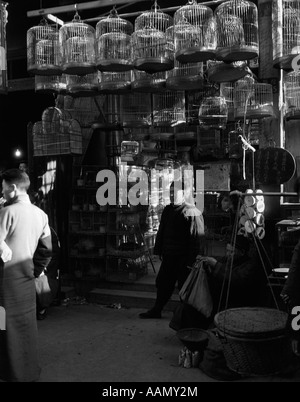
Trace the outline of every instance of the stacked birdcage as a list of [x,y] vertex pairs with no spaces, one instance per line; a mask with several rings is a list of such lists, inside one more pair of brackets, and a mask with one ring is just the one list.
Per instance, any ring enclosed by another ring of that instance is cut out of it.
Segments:
[[153,126],[174,126],[186,123],[185,108],[185,95],[184,91],[167,91],[153,95]]
[[96,26],[96,35],[97,57],[96,61],[97,67],[100,71],[109,71],[114,72],[131,70],[133,68],[132,57],[131,36],[133,32],[133,25],[128,21],[119,17],[115,8],[114,8],[108,17],[99,21]]
[[274,46],[273,47],[273,61],[274,67],[290,70],[291,68],[291,63],[293,58],[300,54],[300,2],[297,0],[280,0],[273,3],[272,34]]
[[80,17],[77,12],[72,21],[73,22],[67,23],[60,28],[59,35],[60,44],[62,51],[62,64],[63,70],[66,74],[75,75],[82,75],[89,74],[96,71],[95,33],[95,29],[91,26],[81,21]]
[[75,97],[87,97],[96,96],[98,93],[98,71],[93,73],[87,74],[82,76],[74,75],[66,75],[67,85],[67,93]]
[[215,14],[217,25],[217,57],[225,61],[236,61],[253,59],[258,56],[259,52],[258,21],[258,7],[252,2],[244,0],[229,0],[219,5],[215,10]]
[[150,74],[143,71],[135,70],[132,73],[132,77],[131,88],[133,91],[142,92],[152,92],[150,93],[159,92],[165,90],[166,84],[166,72],[162,72]]
[[99,92],[104,93],[118,94],[119,93],[126,93],[130,91],[131,87],[132,71],[127,71],[123,72],[99,72]]
[[231,82],[225,82],[220,84],[220,95],[224,97],[226,101],[228,109],[228,121],[233,121],[234,119],[234,92],[235,84]]
[[228,108],[226,100],[223,96],[214,96],[210,97],[207,97],[202,100],[199,110],[199,124],[201,128],[208,129],[214,129],[212,128],[221,129],[225,129],[227,124],[228,116]]
[[212,60],[207,61],[207,76],[210,81],[219,83],[226,82],[233,82],[238,80],[246,76],[251,72],[245,61],[237,61],[229,63],[220,61]]
[[268,117],[274,117],[273,98],[273,89],[271,84],[268,84],[253,82],[253,79],[249,79],[249,77],[248,77],[235,83],[234,96],[234,113],[235,119],[260,119]]
[[66,76],[67,75],[63,74],[59,76],[55,75],[53,76],[49,76],[35,75],[35,92],[40,93],[46,93],[65,94],[67,89],[66,86],[67,86],[66,81]]
[[170,90],[195,90],[203,87],[204,83],[204,69],[203,62],[195,63],[180,63],[177,59],[174,62],[174,68],[167,73],[166,87]]
[[50,26],[44,18],[39,25],[30,28],[27,32],[27,70],[30,74],[41,75],[62,75],[62,63],[61,52],[59,42],[59,34],[58,29],[54,26]]
[[287,120],[294,119],[300,119],[300,71],[294,71],[285,75],[283,79],[284,89],[284,96],[285,106],[284,115]]
[[33,136],[34,156],[49,155],[74,154],[82,155],[82,136],[80,124],[76,120],[72,119],[71,114],[56,107],[50,107],[45,109],[42,115],[42,121],[34,124],[33,131]]
[[206,82],[203,87],[199,90],[193,91],[188,91],[186,94],[187,104],[186,102],[187,121],[189,125],[199,125],[199,109],[203,99],[207,97],[211,97],[214,96],[219,95],[219,85],[208,82]]
[[215,21],[213,17],[213,11],[208,7],[203,5],[197,4],[196,0],[189,0],[188,4],[178,9],[174,15],[174,31],[175,53],[175,58],[182,63],[194,63],[215,58],[216,46],[216,32]]
[[136,92],[126,95],[120,95],[120,120],[121,124],[125,127],[147,127],[151,126],[152,122],[151,115],[151,94],[147,94]]
[[172,35],[167,35],[167,29],[172,26],[173,18],[167,14],[162,12],[158,7],[156,0],[154,7],[149,11],[143,13],[135,19],[135,30],[132,36],[132,46],[134,66],[137,69],[151,73],[165,71],[172,69],[174,64],[174,44],[172,39]]

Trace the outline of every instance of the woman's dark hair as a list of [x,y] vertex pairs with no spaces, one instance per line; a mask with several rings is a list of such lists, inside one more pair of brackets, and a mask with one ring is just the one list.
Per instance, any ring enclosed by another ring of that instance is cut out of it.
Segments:
[[11,169],[4,171],[2,174],[2,180],[9,184],[15,184],[19,189],[27,191],[30,185],[30,181],[29,177],[27,173],[18,169]]

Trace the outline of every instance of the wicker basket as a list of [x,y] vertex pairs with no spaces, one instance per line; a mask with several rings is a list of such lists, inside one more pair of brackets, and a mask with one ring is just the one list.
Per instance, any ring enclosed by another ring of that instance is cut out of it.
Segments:
[[215,323],[223,348],[227,364],[230,369],[242,375],[248,376],[267,375],[272,375],[280,373],[291,363],[293,356],[290,339],[288,337],[285,330],[287,319],[287,313],[273,309],[263,308],[239,308],[222,311],[215,316]]

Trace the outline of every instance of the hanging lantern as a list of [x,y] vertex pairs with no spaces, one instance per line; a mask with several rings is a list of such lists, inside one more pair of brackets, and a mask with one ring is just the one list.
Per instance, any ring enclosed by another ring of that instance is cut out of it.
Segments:
[[59,76],[49,76],[35,75],[35,92],[40,93],[48,93],[61,94],[65,94],[67,89],[66,76],[67,75],[63,74]]
[[258,10],[256,5],[252,2],[244,0],[230,0],[219,5],[215,10],[215,14],[217,25],[217,57],[225,61],[232,61],[249,60],[258,56],[259,52],[258,23]]
[[235,85],[234,96],[234,111],[235,119],[259,119],[274,116],[273,99],[273,89],[271,84],[257,83],[250,79],[239,80]]
[[300,71],[293,71],[293,72],[286,74],[283,80],[284,86],[284,90],[285,110],[284,115],[287,120],[294,119],[300,119]]
[[228,107],[225,98],[221,96],[214,96],[212,97],[206,97],[202,102],[199,109],[199,122],[200,126],[206,129],[216,128],[217,129],[225,129],[226,127],[228,116]]
[[166,71],[172,69],[174,64],[174,45],[172,36],[168,35],[166,31],[172,24],[173,20],[171,16],[160,11],[155,0],[154,8],[150,11],[141,14],[135,21],[135,30],[132,36],[132,45],[134,64],[134,68],[151,73]]
[[174,126],[186,123],[185,110],[185,93],[182,91],[165,91],[165,92],[153,95],[153,122],[154,126]]
[[150,92],[152,93],[164,91],[166,86],[166,72],[162,72],[150,74],[143,71],[135,70],[133,72],[133,79],[131,85],[131,90],[138,92],[146,92],[144,93]]
[[132,71],[126,71],[124,72],[99,72],[99,92],[104,93],[116,94],[125,93],[129,92],[131,88],[131,77]]
[[272,36],[274,45],[273,48],[273,63],[274,67],[281,68],[288,70],[291,70],[291,63],[293,58],[300,53],[300,4],[298,0],[278,0],[277,2],[273,2],[272,29]]
[[7,93],[8,88],[7,65],[7,54],[6,33],[6,28],[8,13],[6,9],[8,3],[3,3],[5,2],[0,1],[0,93]]
[[110,71],[114,72],[131,70],[133,68],[132,59],[131,36],[133,32],[133,25],[129,22],[119,17],[115,8],[114,8],[108,17],[98,22],[96,26],[96,35],[97,57],[96,63],[97,67],[100,71]]
[[166,85],[167,89],[172,90],[196,90],[204,86],[204,68],[202,62],[196,63],[180,63],[177,59],[174,62],[174,68],[167,73],[167,78]]
[[72,75],[66,75],[67,85],[67,92],[71,95],[75,97],[85,97],[96,96],[98,93],[98,72],[93,73],[82,76]]
[[91,26],[82,22],[77,12],[76,13],[72,22],[63,25],[59,30],[59,38],[62,51],[62,64],[63,70],[66,74],[75,75],[83,75],[93,73],[96,69],[95,44],[95,29]]
[[62,74],[62,65],[61,52],[59,42],[59,32],[56,27],[48,25],[47,21],[44,18],[40,23],[40,25],[30,28],[27,32],[27,70],[30,74],[41,75],[58,75]]
[[196,0],[189,0],[188,4],[178,9],[174,15],[174,29],[175,51],[175,58],[182,63],[193,63],[215,58],[216,46],[216,34],[215,21],[213,17],[213,11],[208,7],[203,5],[197,4]]
[[207,61],[207,76],[210,81],[219,83],[226,82],[231,82],[236,81],[244,77],[249,74],[252,74],[251,70],[250,70],[245,61],[238,61],[230,63],[226,63],[221,61]]

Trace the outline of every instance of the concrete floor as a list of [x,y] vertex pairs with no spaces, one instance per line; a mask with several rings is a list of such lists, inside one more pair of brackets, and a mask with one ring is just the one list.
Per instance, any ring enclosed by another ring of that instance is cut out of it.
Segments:
[[[40,345],[40,363],[42,370],[40,382],[96,382],[100,383],[133,382],[161,382],[186,383],[215,382],[217,381],[207,376],[198,368],[184,368],[178,366],[178,355],[183,346],[177,338],[175,332],[167,326],[172,316],[172,312],[165,312],[162,319],[143,320],[138,317],[138,313],[145,310],[133,308],[125,308],[117,309],[96,304],[71,304],[51,307],[47,317],[44,321],[38,321]],[[257,377],[241,380],[245,382],[300,382],[300,371],[298,370],[292,377]]]

